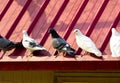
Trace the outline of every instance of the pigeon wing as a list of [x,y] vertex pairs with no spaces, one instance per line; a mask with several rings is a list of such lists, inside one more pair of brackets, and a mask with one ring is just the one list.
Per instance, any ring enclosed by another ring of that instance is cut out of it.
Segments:
[[91,53],[96,53],[98,50],[93,42],[89,37],[83,36],[82,37],[77,39],[77,42],[78,46],[82,48],[82,49]]
[[60,50],[67,44],[65,40],[61,38],[53,38],[52,43],[53,47],[58,50]]

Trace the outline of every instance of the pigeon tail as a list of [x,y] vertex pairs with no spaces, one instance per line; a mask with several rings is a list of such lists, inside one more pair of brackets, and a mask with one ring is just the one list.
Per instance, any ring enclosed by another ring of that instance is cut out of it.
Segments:
[[111,54],[113,55],[110,56],[115,57],[120,57],[120,55]]
[[102,55],[102,54],[99,50],[95,52],[95,55],[99,57],[103,56]]
[[71,56],[75,56],[75,50],[72,48],[67,48],[67,54],[69,54]]
[[35,47],[33,48],[31,49],[33,50],[47,50],[43,47]]
[[23,47],[22,42],[14,42],[16,48],[18,48]]
[[5,51],[3,49],[0,54],[0,59],[2,59],[5,53]]
[[13,49],[16,48],[16,44],[13,43],[15,42],[10,42],[7,46],[3,48],[5,51],[8,51]]

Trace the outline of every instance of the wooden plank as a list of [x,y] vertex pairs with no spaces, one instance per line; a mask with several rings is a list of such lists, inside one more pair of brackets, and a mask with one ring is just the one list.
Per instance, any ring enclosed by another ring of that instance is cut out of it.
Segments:
[[0,76],[1,80],[0,78],[0,83],[16,83],[14,82],[19,83],[53,83],[54,74],[53,71],[0,71]]
[[91,71],[96,70],[96,71],[99,70],[97,71],[103,70],[108,71],[112,70],[110,71],[116,70],[114,71],[119,71],[120,67],[119,64],[120,66],[120,62],[118,61],[81,61],[83,62],[79,61],[54,61],[56,62],[52,61],[46,61],[48,62],[44,61],[34,61],[28,62],[24,61],[26,62],[22,61],[24,62],[0,62],[0,65],[3,67],[0,67],[0,70],[8,71],[12,70],[10,71],[21,70],[28,70],[26,71],[33,70],[31,71],[36,70],[82,70],[80,71],[85,70],[83,71],[90,70],[88,71],[93,70]]

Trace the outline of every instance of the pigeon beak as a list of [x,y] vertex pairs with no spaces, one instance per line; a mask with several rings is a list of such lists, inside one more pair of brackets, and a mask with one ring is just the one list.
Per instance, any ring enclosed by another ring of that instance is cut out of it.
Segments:
[[50,33],[54,31],[53,27],[52,29],[51,27],[48,31],[48,33]]
[[75,30],[73,30],[73,33],[75,33]]
[[49,35],[50,34],[50,30],[48,30]]
[[77,31],[77,29],[75,29],[74,28],[73,33],[76,33]]
[[21,31],[24,33],[26,33],[26,30]]
[[0,33],[0,38],[3,38],[1,35]]

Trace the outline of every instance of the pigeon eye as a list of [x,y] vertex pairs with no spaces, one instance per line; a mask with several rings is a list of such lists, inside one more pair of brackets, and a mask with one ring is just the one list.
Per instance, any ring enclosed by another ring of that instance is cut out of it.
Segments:
[[75,31],[78,32],[78,30]]
[[28,40],[25,40],[25,42],[28,42]]

